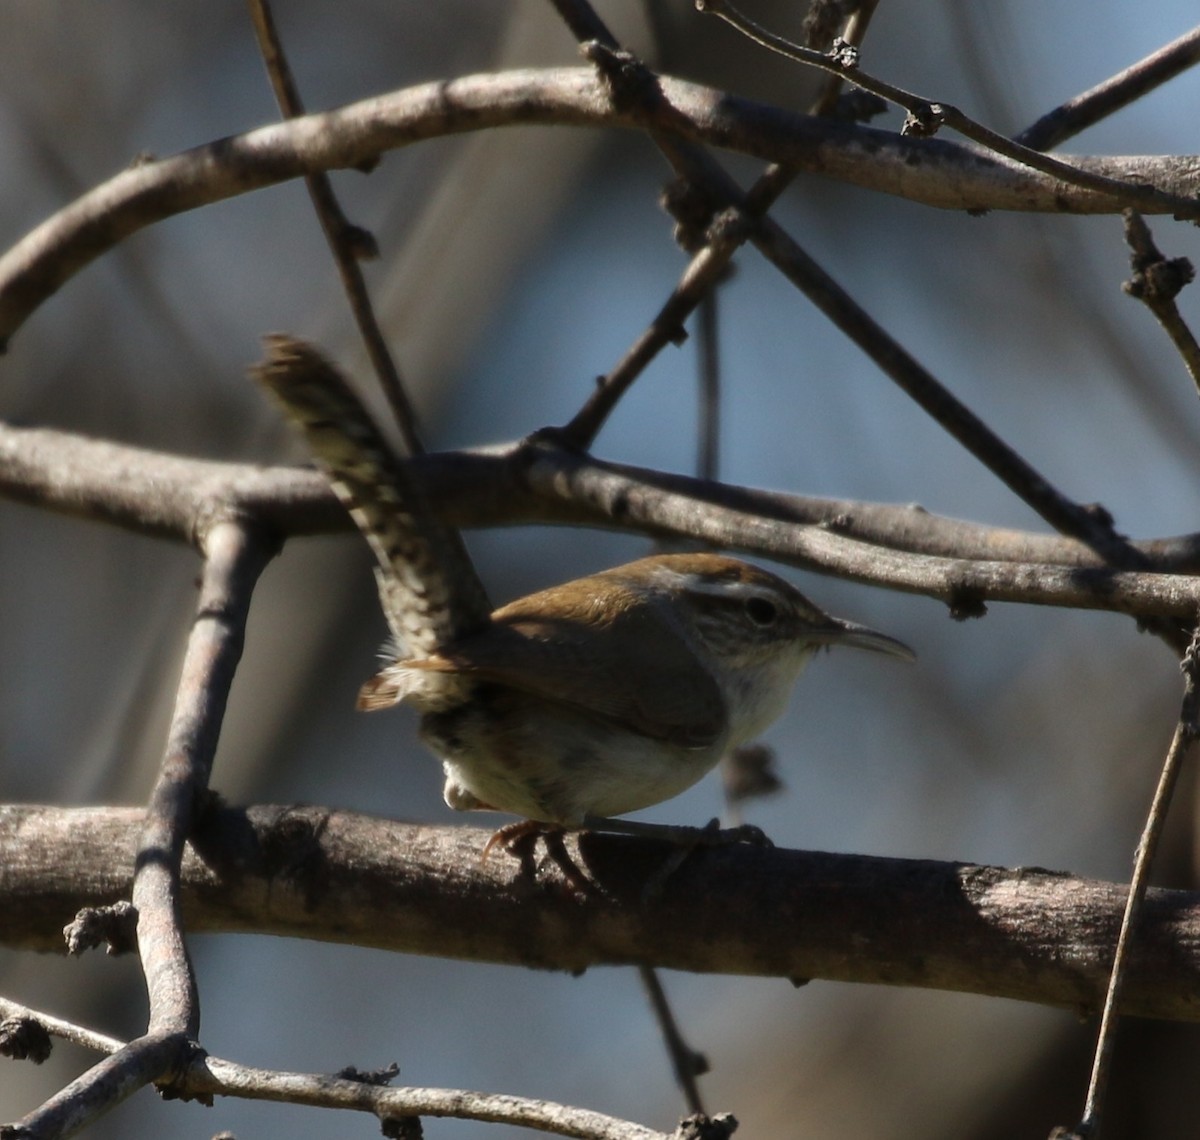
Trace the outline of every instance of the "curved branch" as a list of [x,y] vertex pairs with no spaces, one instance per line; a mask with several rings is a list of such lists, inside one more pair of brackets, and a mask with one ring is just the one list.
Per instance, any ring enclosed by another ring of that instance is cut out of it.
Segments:
[[[6,341],[44,300],[95,258],[144,227],[184,211],[298,177],[334,169],[369,169],[382,153],[433,137],[505,126],[537,124],[629,128],[671,132],[696,142],[727,148],[933,206],[950,209],[1114,213],[1129,205],[1120,196],[1085,190],[973,147],[932,139],[911,139],[889,132],[796,114],[700,85],[662,76],[650,105],[620,101],[591,67],[484,74],[425,84],[223,139],[159,161],[139,162],[52,216],[0,257],[0,342]],[[1078,169],[1185,197],[1200,191],[1200,156],[1078,157],[1066,161]]]
[[137,940],[150,1003],[149,1033],[176,1033],[193,1039],[199,1030],[200,1011],[196,982],[184,939],[180,913],[179,874],[186,838],[207,785],[230,689],[243,646],[245,624],[255,583],[275,550],[260,534],[236,523],[222,523],[205,535],[206,556],[196,617],[190,634],[164,755],[152,794],[137,854],[132,899],[138,913]]
[[[398,951],[570,971],[605,964],[651,964],[688,971],[840,980],[974,992],[1092,1011],[1102,1000],[1127,888],[1039,870],[829,854],[743,846],[697,852],[665,883],[654,907],[644,906],[643,888],[671,851],[656,841],[587,833],[572,841],[572,854],[597,886],[582,899],[566,888],[534,890],[512,859],[478,857],[489,833],[470,828],[416,826],[327,809],[262,807],[209,813],[200,823],[184,864],[184,913],[190,931],[263,933],[344,942]],[[6,917],[0,938],[14,949],[62,950],[62,922],[83,905],[102,905],[127,894],[142,810],[134,808],[70,809],[16,805],[0,808],[0,865],[5,868],[0,904]],[[1127,1014],[1200,1021],[1200,893],[1151,890],[1120,1007]]]
[[76,1134],[145,1086],[163,1077],[181,1070],[189,1051],[187,1040],[182,1035],[159,1032],[137,1038],[100,1061],[19,1121],[5,1128],[5,1135],[26,1140],[61,1140]]

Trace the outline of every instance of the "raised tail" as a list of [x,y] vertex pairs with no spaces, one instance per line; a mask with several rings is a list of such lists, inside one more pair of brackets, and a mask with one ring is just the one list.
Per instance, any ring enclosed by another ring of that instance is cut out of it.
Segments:
[[310,344],[284,334],[266,336],[264,360],[251,369],[251,375],[275,398],[287,417],[301,430],[316,461],[373,550],[379,565],[377,576],[381,603],[392,633],[409,656],[424,657],[488,622],[492,608],[458,532],[435,517],[423,492],[402,462],[396,459],[365,408],[336,367]]

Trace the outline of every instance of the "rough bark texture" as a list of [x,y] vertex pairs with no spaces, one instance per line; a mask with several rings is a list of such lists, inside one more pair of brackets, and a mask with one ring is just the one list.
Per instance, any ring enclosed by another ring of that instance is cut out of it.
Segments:
[[[653,894],[645,890],[671,852],[656,842],[587,833],[568,848],[595,886],[581,894],[550,864],[533,873],[504,852],[480,860],[486,833],[475,829],[417,826],[311,806],[209,810],[194,834],[184,864],[184,918],[191,932],[255,932],[346,942],[406,952],[572,971],[598,965],[646,962],[681,970],[879,983],[983,993],[1091,1011],[1102,997],[1126,888],[1039,869],[1008,870],[967,864],[876,858],[742,846],[696,852]],[[61,930],[80,907],[103,905],[127,897],[142,812],[133,808],[17,807],[0,808],[0,941],[15,948],[63,950]],[[1123,1008],[1131,1014],[1200,1021],[1200,893],[1152,890]]]

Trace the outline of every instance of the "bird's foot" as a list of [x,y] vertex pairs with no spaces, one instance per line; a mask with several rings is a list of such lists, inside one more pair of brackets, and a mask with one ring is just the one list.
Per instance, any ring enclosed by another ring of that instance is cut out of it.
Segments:
[[[568,852],[565,842],[566,829],[560,825],[533,820],[520,820],[497,829],[489,839],[481,855],[481,862],[486,861],[492,849],[498,846],[520,860],[523,875],[533,880],[540,868],[547,861],[554,864],[562,874],[569,888],[578,895],[586,895],[592,890],[593,885]],[[545,846],[545,860],[541,864],[534,859],[539,839]]]
[[486,862],[493,848],[500,846],[511,854],[519,856],[526,854],[531,855],[538,839],[547,837],[551,831],[557,831],[560,838],[563,832],[561,827],[534,820],[520,820],[501,827],[494,832],[485,844],[481,856],[481,862]]

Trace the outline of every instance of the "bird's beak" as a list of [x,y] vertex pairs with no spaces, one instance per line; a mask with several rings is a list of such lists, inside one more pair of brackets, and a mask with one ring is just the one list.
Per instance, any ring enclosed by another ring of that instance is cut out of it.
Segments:
[[813,630],[809,636],[819,644],[834,646],[849,646],[881,653],[908,661],[915,661],[917,656],[914,650],[899,640],[860,624],[839,619],[830,619],[829,624]]

